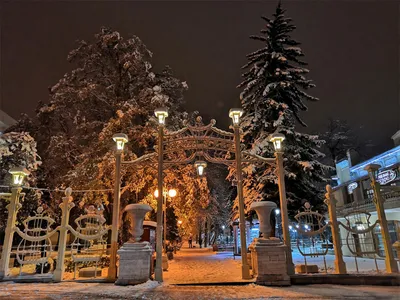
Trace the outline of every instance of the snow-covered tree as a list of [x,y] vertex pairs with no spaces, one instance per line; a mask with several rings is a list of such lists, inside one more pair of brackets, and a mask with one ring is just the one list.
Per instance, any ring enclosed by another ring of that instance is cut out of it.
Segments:
[[[152,54],[138,37],[123,38],[118,32],[104,28],[96,35],[92,43],[81,41],[76,49],[70,52],[68,59],[75,68],[50,88],[50,103],[40,103],[36,116],[32,122],[21,120],[16,128],[34,127],[34,135],[38,142],[38,148],[43,160],[44,184],[50,188],[70,186],[74,189],[112,189],[114,185],[114,152],[115,144],[112,140],[113,134],[122,132],[128,135],[129,141],[124,152],[124,160],[131,160],[153,151],[156,140],[157,125],[154,119],[154,109],[165,106],[169,111],[166,130],[173,131],[181,127],[183,119],[187,117],[182,108],[183,96],[188,87],[186,83],[176,78],[168,66],[158,73],[153,71],[150,61]],[[165,170],[165,185],[171,184],[178,189],[178,196],[173,199],[172,205],[177,216],[190,218],[206,207],[208,194],[207,181],[196,179],[194,166],[180,166]],[[122,184],[121,207],[133,202],[147,202],[155,208],[156,204],[153,193],[157,186],[157,169],[150,165],[138,168],[126,165],[122,169]],[[95,202],[102,201],[105,205],[105,217],[111,212],[109,204],[112,200],[112,192],[93,193],[89,192],[84,194],[74,194],[75,200],[85,202]]]
[[[295,28],[291,19],[286,17],[280,3],[278,5],[272,18],[262,17],[266,24],[260,35],[249,37],[253,40],[261,42],[262,46],[259,50],[247,55],[248,63],[243,67],[246,71],[243,75],[243,81],[238,87],[243,89],[241,96],[242,105],[244,112],[241,125],[243,130],[243,140],[246,146],[253,152],[266,157],[273,157],[274,153],[273,146],[268,142],[270,134],[277,132],[284,134],[286,138],[284,145],[286,188],[291,210],[295,211],[305,201],[316,203],[321,202],[321,192],[315,184],[324,181],[324,170],[325,166],[317,161],[324,155],[318,150],[323,142],[318,136],[301,133],[295,130],[296,123],[306,126],[299,113],[308,110],[305,102],[319,100],[305,92],[315,85],[304,76],[309,72],[305,67],[306,63],[301,60],[303,53],[298,43],[290,35]],[[279,198],[275,168],[268,166],[258,167],[250,166],[245,169],[246,177],[245,184],[245,196],[247,206],[253,201],[264,200],[270,200],[279,203]]]
[[[9,170],[14,167],[24,167],[31,173],[25,181],[25,184],[29,186],[36,186],[36,172],[41,163],[41,160],[37,153],[36,142],[27,132],[8,132],[0,136],[0,185],[5,186],[10,186],[12,182],[11,174],[9,174]],[[28,216],[30,212],[36,208],[39,202],[40,194],[33,190],[25,190],[24,204],[19,212],[18,217],[18,222]],[[5,225],[7,221],[7,215],[6,204],[4,201],[0,201],[0,231],[4,230]],[[10,192],[9,188],[0,187],[0,192]]]

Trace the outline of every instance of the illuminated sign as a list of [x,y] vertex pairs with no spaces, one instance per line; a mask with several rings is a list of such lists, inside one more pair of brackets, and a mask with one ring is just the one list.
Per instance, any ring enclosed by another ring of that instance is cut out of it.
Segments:
[[348,193],[351,194],[352,194],[354,189],[356,189],[358,187],[358,183],[356,182],[352,182],[354,183],[350,183],[347,187]]
[[380,172],[377,176],[377,181],[382,185],[384,185],[393,181],[394,180],[395,180],[397,175],[395,171],[391,170],[385,170],[387,171]]

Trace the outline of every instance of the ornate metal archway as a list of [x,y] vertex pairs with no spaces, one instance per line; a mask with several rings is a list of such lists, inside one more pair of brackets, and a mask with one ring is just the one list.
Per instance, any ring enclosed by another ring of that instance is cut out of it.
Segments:
[[[245,148],[240,142],[240,128],[238,122],[234,122],[233,127],[234,133],[215,128],[216,122],[213,118],[208,125],[204,125],[200,116],[197,117],[194,125],[186,122],[183,128],[176,131],[170,132],[165,129],[165,119],[168,115],[167,111],[160,110],[156,110],[156,116],[159,120],[158,133],[158,142],[155,148],[155,152],[144,155],[134,160],[121,162],[120,154],[117,153],[116,166],[117,176],[116,180],[115,199],[116,203],[119,203],[120,177],[120,168],[119,164],[135,166],[146,165],[158,165],[158,188],[159,194],[157,206],[157,223],[156,258],[155,279],[159,281],[163,281],[162,268],[162,217],[163,171],[171,166],[185,164],[191,164],[197,159],[201,158],[206,161],[212,163],[222,164],[236,169],[237,185],[239,204],[239,209],[241,240],[242,274],[243,279],[247,279],[251,278],[249,266],[247,260],[244,205],[242,181],[242,170],[244,165],[248,164],[261,165],[266,163],[269,164],[277,165],[279,181],[279,189],[281,197],[281,208],[283,202],[286,208],[286,198],[283,177],[283,160],[281,151],[276,153],[276,158],[265,158],[245,150]],[[290,238],[288,232],[284,243],[290,244]],[[118,226],[113,223],[113,227],[117,231]],[[116,248],[111,251],[116,253]],[[113,258],[109,264],[113,264]],[[161,116],[157,114],[161,111]],[[291,258],[289,264],[292,265]],[[284,216],[285,209],[282,212]]]

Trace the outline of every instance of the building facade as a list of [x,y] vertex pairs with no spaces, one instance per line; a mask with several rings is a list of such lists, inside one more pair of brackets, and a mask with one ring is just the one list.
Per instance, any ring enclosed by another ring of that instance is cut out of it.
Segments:
[[0,110],[0,134],[1,134],[10,126],[15,124],[16,122],[14,119],[4,112],[5,111]]
[[[377,164],[381,166],[377,176],[377,180],[382,187],[382,195],[385,200],[384,204],[386,216],[388,221],[389,233],[392,244],[400,239],[400,189],[393,188],[393,186],[400,187],[400,129],[392,138],[394,141],[395,147],[368,160],[352,166],[349,159],[339,161],[336,165],[337,175],[332,179],[336,180],[337,185],[334,189],[334,194],[337,201],[337,214],[339,219],[342,223],[360,230],[367,228],[377,221],[377,215],[375,205],[373,201],[373,194],[368,173],[363,169],[370,164]],[[371,233],[359,234],[352,234],[340,225],[343,255],[353,255],[360,253],[374,252],[375,248],[380,256],[384,256],[382,238],[379,225],[377,225]]]

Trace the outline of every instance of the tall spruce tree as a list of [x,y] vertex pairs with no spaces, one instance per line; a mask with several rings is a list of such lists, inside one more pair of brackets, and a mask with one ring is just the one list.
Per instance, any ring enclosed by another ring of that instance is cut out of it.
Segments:
[[[310,95],[305,91],[315,86],[311,80],[306,79],[305,75],[309,72],[305,67],[306,63],[300,59],[304,56],[298,42],[291,38],[290,34],[296,27],[292,24],[292,20],[284,16],[284,11],[279,3],[272,18],[262,17],[266,22],[266,27],[261,30],[261,34],[249,37],[264,44],[260,49],[248,55],[248,62],[243,68],[247,71],[243,74],[244,80],[238,87],[243,89],[241,96],[241,100],[244,111],[244,116],[242,120],[243,136],[244,143],[253,152],[266,157],[273,157],[274,153],[272,145],[268,142],[270,133],[278,132],[287,136],[284,142],[285,170],[286,189],[289,202],[289,210],[292,216],[305,201],[309,201],[315,205],[321,202],[321,194],[320,183],[325,181],[324,172],[325,166],[318,161],[323,155],[318,149],[323,142],[318,136],[306,134],[295,131],[296,123],[306,126],[299,113],[307,110],[306,101],[317,101],[318,99]],[[279,203],[279,197],[275,167],[271,166],[256,167],[252,166],[246,168],[245,193],[247,208],[254,200],[268,200]]]

